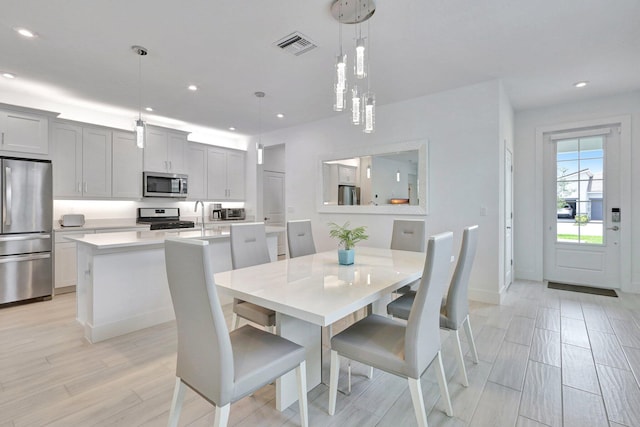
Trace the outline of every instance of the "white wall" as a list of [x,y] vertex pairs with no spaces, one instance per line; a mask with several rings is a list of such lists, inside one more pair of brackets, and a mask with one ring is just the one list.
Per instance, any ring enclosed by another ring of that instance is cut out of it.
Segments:
[[[515,202],[514,225],[516,238],[515,251],[515,277],[534,280],[543,280],[543,222],[542,189],[540,185],[543,168],[541,151],[536,148],[536,128],[567,123],[604,119],[611,117],[629,115],[631,119],[631,170],[628,176],[621,177],[631,188],[631,212],[621,213],[632,219],[640,210],[640,133],[632,130],[640,127],[640,90],[627,94],[519,112],[515,116]],[[640,227],[632,220],[630,229],[621,229],[622,238],[629,243],[631,264],[630,269],[630,282],[624,290],[640,293],[640,263],[636,262],[640,255]]]
[[[394,215],[365,215],[319,214],[316,210],[316,185],[319,156],[336,153],[348,149],[425,139],[429,141],[430,214],[426,218],[428,235],[450,230],[455,234],[455,251],[457,255],[463,227],[473,224],[480,224],[479,246],[470,283],[470,297],[490,302],[500,302],[499,285],[503,275],[500,270],[500,205],[503,195],[500,185],[502,171],[500,167],[501,151],[500,135],[509,127],[501,122],[510,120],[502,111],[510,111],[508,104],[504,106],[499,81],[491,81],[389,105],[379,106],[376,113],[376,132],[367,136],[349,123],[347,114],[338,114],[333,118],[262,135],[262,142],[266,145],[286,143],[286,196],[289,219],[311,218],[313,225],[314,237],[318,250],[328,250],[337,246],[329,237],[327,223],[349,221],[354,225],[366,225],[370,236],[367,246],[389,247]],[[249,143],[247,183],[256,182],[255,153]],[[247,207],[256,203],[256,189],[248,186]],[[486,210],[486,216],[480,216],[481,210]]]

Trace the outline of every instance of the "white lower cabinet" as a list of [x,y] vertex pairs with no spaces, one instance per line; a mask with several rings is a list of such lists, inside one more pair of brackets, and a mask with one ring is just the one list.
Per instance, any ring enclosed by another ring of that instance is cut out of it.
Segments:
[[60,293],[66,291],[73,291],[77,283],[77,262],[76,257],[77,249],[76,242],[66,239],[67,236],[73,236],[77,237],[86,234],[92,234],[94,230],[85,230],[81,231],[56,231],[54,234],[55,238],[54,253],[54,283],[55,293]]

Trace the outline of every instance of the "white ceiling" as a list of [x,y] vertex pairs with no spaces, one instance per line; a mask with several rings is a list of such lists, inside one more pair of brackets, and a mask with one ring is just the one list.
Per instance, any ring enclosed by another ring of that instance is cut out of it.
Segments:
[[[338,25],[330,13],[331,0],[120,0],[98,1],[76,0],[3,0],[0,15],[0,70],[15,73],[19,79],[60,88],[67,96],[138,111],[138,58],[129,47],[135,44],[146,47],[150,54],[142,59],[143,106],[151,105],[159,115],[210,128],[225,129],[234,125],[243,134],[259,133],[258,104],[254,91],[266,91],[262,106],[262,132],[338,115],[332,109],[333,68],[338,47]],[[640,89],[640,0],[378,0],[376,13],[371,20],[371,87],[381,105],[500,77],[516,110],[586,99]],[[297,58],[280,50],[272,44],[293,31],[301,31],[320,47]],[[12,30],[24,26],[40,34],[36,40],[26,40]],[[344,26],[344,46],[352,44],[353,27]],[[572,83],[586,79],[592,83],[584,89],[574,89]],[[14,82],[0,78],[0,91]],[[192,82],[201,88],[195,93],[185,89]],[[274,118],[277,111],[286,114],[284,119]]]

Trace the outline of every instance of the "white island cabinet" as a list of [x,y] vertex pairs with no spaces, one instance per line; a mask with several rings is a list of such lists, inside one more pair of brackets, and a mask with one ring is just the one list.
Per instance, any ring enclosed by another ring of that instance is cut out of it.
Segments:
[[[151,231],[91,234],[80,237],[67,237],[77,242],[77,319],[84,327],[86,340],[94,343],[175,319],[165,269],[164,242],[166,237],[206,239],[210,241],[210,251],[215,272],[231,270],[230,244],[228,231],[205,230],[205,236],[199,231]],[[280,227],[266,227],[267,241],[272,262],[277,259],[277,235],[284,230]],[[232,302],[227,296],[223,302]]]

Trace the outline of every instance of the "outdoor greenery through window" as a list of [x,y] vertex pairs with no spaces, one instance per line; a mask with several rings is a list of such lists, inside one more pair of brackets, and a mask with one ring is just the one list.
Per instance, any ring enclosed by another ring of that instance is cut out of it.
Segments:
[[589,136],[589,137],[558,140],[556,147],[557,177],[556,181],[557,195],[557,241],[580,244],[603,244],[604,194],[604,136]]

